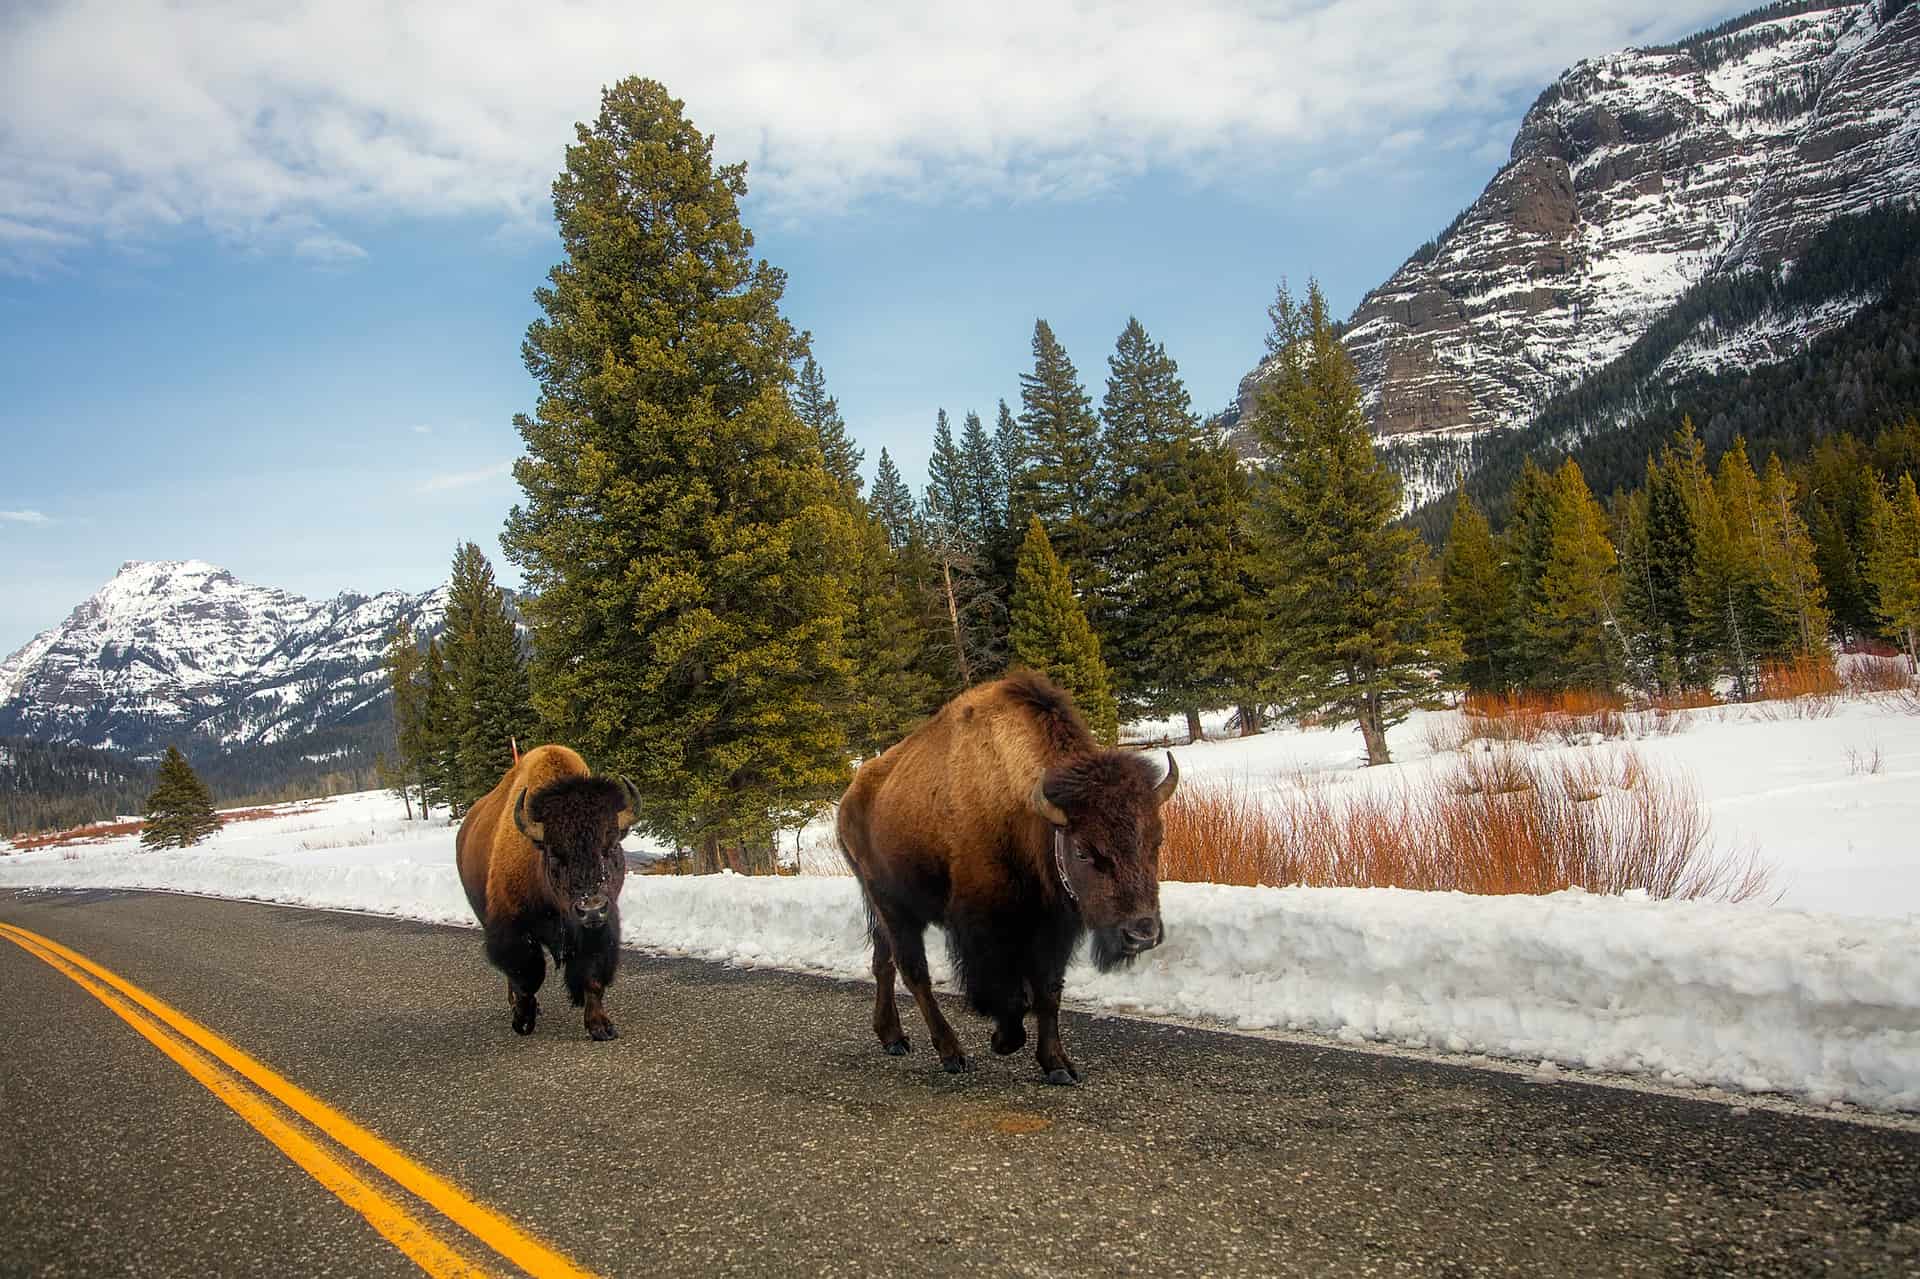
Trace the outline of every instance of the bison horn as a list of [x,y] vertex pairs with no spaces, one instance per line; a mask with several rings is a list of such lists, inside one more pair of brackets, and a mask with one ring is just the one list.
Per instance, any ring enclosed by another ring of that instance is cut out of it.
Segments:
[[540,844],[544,842],[544,824],[527,818],[525,811],[527,793],[524,787],[516,795],[514,807],[514,819],[516,827],[533,843]]
[[630,828],[637,818],[639,806],[639,794],[636,787],[624,775],[616,778],[624,798],[624,805],[616,819],[618,825],[623,829]]
[[1173,795],[1179,779],[1179,772],[1176,760],[1169,751],[1167,755],[1167,769],[1163,777],[1154,788],[1154,797],[1157,805],[1164,805]]
[[1070,823],[1064,810],[1052,801],[1045,793],[1044,778],[1035,783],[1030,799],[1031,806],[1054,826],[1064,828]]

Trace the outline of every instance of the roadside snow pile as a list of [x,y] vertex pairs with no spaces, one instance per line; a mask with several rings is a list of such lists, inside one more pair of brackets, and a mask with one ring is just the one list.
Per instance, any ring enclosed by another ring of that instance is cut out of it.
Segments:
[[[1920,1110],[1920,919],[1860,919],[1763,908],[1563,894],[1497,898],[1373,889],[1256,889],[1169,883],[1162,888],[1168,942],[1126,972],[1102,975],[1081,964],[1069,972],[1068,997],[1083,1005],[1123,1012],[1214,1020],[1245,1028],[1274,1028],[1640,1075],[1660,1080],[1897,1109]],[[132,853],[109,845],[74,856],[34,852],[0,859],[0,887],[151,888],[369,911],[453,925],[473,922],[452,865],[451,832],[442,827],[430,838],[236,855],[219,852]],[[858,889],[850,878],[724,876],[629,876],[622,899],[624,941],[634,947],[735,963],[866,977],[869,967]]]

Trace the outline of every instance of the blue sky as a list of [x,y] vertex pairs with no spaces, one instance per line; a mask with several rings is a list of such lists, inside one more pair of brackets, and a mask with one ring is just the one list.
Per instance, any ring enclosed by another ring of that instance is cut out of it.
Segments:
[[510,418],[534,402],[518,353],[536,286],[559,252],[545,204],[573,120],[592,116],[600,83],[631,71],[663,78],[727,159],[747,159],[758,251],[788,272],[787,314],[805,328],[870,466],[884,444],[918,480],[934,415],[1014,403],[1035,316],[1049,319],[1097,400],[1114,340],[1132,313],[1178,358],[1200,410],[1222,408],[1259,350],[1276,281],[1317,276],[1343,313],[1481,190],[1537,90],[1577,58],[1685,34],[1743,6],[1633,2],[1573,14],[1507,0],[1164,6],[1119,1],[1072,11],[1031,4],[875,15],[859,5],[795,4],[777,23],[725,2],[686,15],[591,0],[533,27],[510,6],[437,19],[429,6],[80,2],[11,9],[0,20],[0,387],[0,655],[56,622],[128,559],[199,558],[304,594],[432,586],[465,537],[498,556],[497,533],[517,491],[505,470],[519,448]]

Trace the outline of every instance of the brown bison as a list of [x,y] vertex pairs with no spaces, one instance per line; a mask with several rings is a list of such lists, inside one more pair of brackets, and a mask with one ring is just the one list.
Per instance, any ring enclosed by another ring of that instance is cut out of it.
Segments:
[[933,996],[922,939],[927,924],[942,924],[959,981],[973,1009],[996,1022],[990,1045],[999,1055],[1014,1053],[1026,1042],[1024,1016],[1034,1012],[1038,1063],[1049,1083],[1072,1084],[1081,1077],[1060,1042],[1058,1015],[1065,968],[1085,932],[1092,933],[1092,959],[1105,972],[1162,942],[1156,867],[1163,830],[1159,810],[1174,791],[1179,776],[1170,754],[1165,775],[1139,754],[1100,749],[1066,694],[1038,674],[1020,673],[962,694],[906,739],[860,767],[839,808],[838,827],[842,848],[862,886],[869,913],[876,995],[873,1027],[885,1051],[900,1056],[909,1050],[895,1003],[895,968],[912,993],[948,1072],[964,1071],[970,1064]]
[[603,990],[614,978],[619,956],[619,896],[626,872],[621,842],[637,815],[637,793],[625,779],[594,776],[580,755],[565,746],[551,745],[528,751],[466,815],[456,839],[457,864],[466,895],[483,928],[487,958],[506,974],[513,1029],[523,1036],[533,1031],[538,1013],[536,993],[547,975],[543,946],[562,970],[572,1004],[584,1007],[585,1030],[596,1041],[618,1037],[603,1007]]

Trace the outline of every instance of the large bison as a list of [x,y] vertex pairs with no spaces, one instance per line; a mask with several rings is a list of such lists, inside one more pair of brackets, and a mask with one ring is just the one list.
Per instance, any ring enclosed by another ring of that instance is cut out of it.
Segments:
[[1099,747],[1065,693],[1038,674],[1020,673],[958,696],[916,732],[859,769],[839,808],[840,844],[864,890],[870,919],[876,994],[873,1027],[885,1051],[898,1056],[909,1050],[895,1002],[895,969],[912,993],[948,1072],[967,1070],[967,1057],[934,999],[922,936],[929,923],[943,925],[959,979],[973,1008],[996,1022],[990,1046],[1004,1056],[1025,1044],[1024,1014],[1034,1012],[1038,1063],[1049,1083],[1072,1084],[1081,1077],[1060,1042],[1058,1015],[1065,968],[1084,933],[1090,931],[1095,965],[1107,971],[1162,942],[1156,865],[1163,831],[1159,812],[1179,778],[1171,756],[1164,774],[1146,757]]
[[548,745],[527,752],[466,815],[456,839],[457,864],[465,892],[483,928],[487,958],[506,974],[513,1029],[523,1036],[533,1031],[538,1013],[536,993],[546,977],[545,947],[563,973],[571,1002],[584,1008],[585,1029],[595,1041],[618,1037],[603,1007],[603,993],[618,968],[619,897],[626,873],[621,841],[637,816],[637,792],[625,779],[594,776],[578,753],[564,746]]

